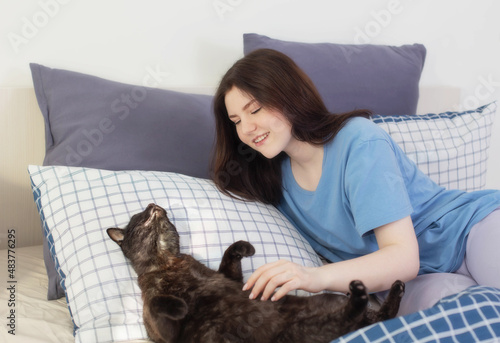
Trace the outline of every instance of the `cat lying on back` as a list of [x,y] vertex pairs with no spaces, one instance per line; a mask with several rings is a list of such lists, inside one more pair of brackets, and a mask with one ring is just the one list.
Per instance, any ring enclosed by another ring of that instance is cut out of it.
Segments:
[[125,229],[111,228],[106,231],[111,239],[118,244],[138,275],[138,282],[142,292],[144,323],[149,337],[157,343],[166,342],[254,342],[258,343],[273,342],[328,342],[344,334],[375,322],[391,318],[396,315],[405,285],[397,280],[393,285],[389,295],[378,312],[367,308],[368,297],[364,285],[359,281],[350,282],[350,297],[338,294],[321,294],[305,297],[288,295],[276,302],[253,300],[248,299],[249,291],[242,291],[243,281],[241,266],[241,258],[255,254],[254,246],[242,240],[232,244],[225,252],[218,271],[211,270],[190,256],[180,253],[179,236],[174,226],[169,220],[164,209],[151,203],[144,211],[133,216]]

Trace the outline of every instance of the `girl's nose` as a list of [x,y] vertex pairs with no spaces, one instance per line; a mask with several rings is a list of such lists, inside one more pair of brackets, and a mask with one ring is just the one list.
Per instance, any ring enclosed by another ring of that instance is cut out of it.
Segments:
[[240,124],[241,130],[241,131],[243,134],[247,134],[251,133],[255,131],[257,127],[256,123],[252,120],[247,118],[244,119],[246,120],[241,120]]

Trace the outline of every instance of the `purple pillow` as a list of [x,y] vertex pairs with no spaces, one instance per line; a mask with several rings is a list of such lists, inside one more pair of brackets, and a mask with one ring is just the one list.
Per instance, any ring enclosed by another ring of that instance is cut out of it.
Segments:
[[[215,135],[215,123],[212,111],[212,96],[184,93],[119,83],[88,75],[70,71],[49,68],[38,64],[30,64],[37,100],[45,122],[45,135],[46,153],[43,165],[75,166],[113,170],[142,170],[175,172],[202,178],[209,178],[210,155]],[[49,279],[48,299],[56,299],[64,296],[47,243],[44,239],[44,258]]]
[[340,113],[358,109],[368,109],[377,114],[388,115],[415,114],[419,95],[419,82],[426,55],[426,48],[420,44],[397,46],[369,45],[345,45],[329,43],[302,43],[278,40],[252,33],[244,35],[244,51],[245,55],[257,49],[264,48],[273,49],[284,53],[294,60],[301,69],[312,79],[329,110],[334,113]]
[[209,178],[209,160],[215,132],[214,118],[211,112],[212,96],[184,93],[119,83],[84,74],[63,70],[49,68],[36,64],[30,64],[37,99],[45,121],[46,155],[43,165],[55,165],[76,166],[115,170],[147,170],[176,172],[192,176]]

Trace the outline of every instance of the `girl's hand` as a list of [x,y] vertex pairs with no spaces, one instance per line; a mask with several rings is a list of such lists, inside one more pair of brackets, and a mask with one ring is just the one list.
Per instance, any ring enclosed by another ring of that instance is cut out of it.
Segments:
[[[311,292],[318,292],[322,290],[317,281],[317,268],[305,267],[286,260],[279,260],[279,261],[267,264],[260,267],[252,274],[242,289],[247,290],[253,288],[249,298],[253,299],[262,293],[261,300],[267,300],[272,295],[271,301],[277,301],[290,291],[299,289]],[[281,288],[273,295],[276,289],[281,286]]]
[[[376,292],[389,289],[394,281],[398,279],[404,282],[411,280],[417,276],[419,269],[419,253],[418,244],[410,215],[404,218],[374,229],[379,249],[371,253],[348,260],[327,264],[320,267],[304,267],[286,260],[282,260],[264,265],[257,269],[250,277],[242,290],[252,289],[250,296],[252,300],[262,293],[261,300],[266,300],[272,296],[271,300],[276,301],[292,290],[299,289],[315,293],[324,290],[339,292],[349,292],[349,283],[353,280],[361,280],[371,292]],[[275,289],[281,286],[280,290]]]

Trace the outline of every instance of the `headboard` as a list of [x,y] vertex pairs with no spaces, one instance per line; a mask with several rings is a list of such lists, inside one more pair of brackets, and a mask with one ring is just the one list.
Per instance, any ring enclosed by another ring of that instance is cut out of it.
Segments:
[[0,139],[0,148],[3,159],[0,169],[0,248],[7,248],[7,233],[9,229],[15,229],[17,247],[41,244],[41,237],[40,220],[32,196],[27,168],[28,164],[42,164],[45,150],[44,137],[44,123],[38,106],[33,88],[0,88],[0,124],[6,129]]
[[[7,230],[14,228],[16,233],[16,246],[21,247],[41,244],[42,240],[39,217],[33,200],[27,168],[29,164],[42,164],[45,150],[44,137],[44,123],[37,104],[33,88],[0,88],[0,124],[6,129],[0,140],[1,156],[5,158],[0,168],[0,250],[7,247]],[[418,113],[440,112],[455,109],[460,102],[460,89],[451,87],[437,86],[425,86],[420,88],[420,98],[418,108]],[[175,88],[175,90],[188,92],[208,94],[213,92],[212,88]]]

